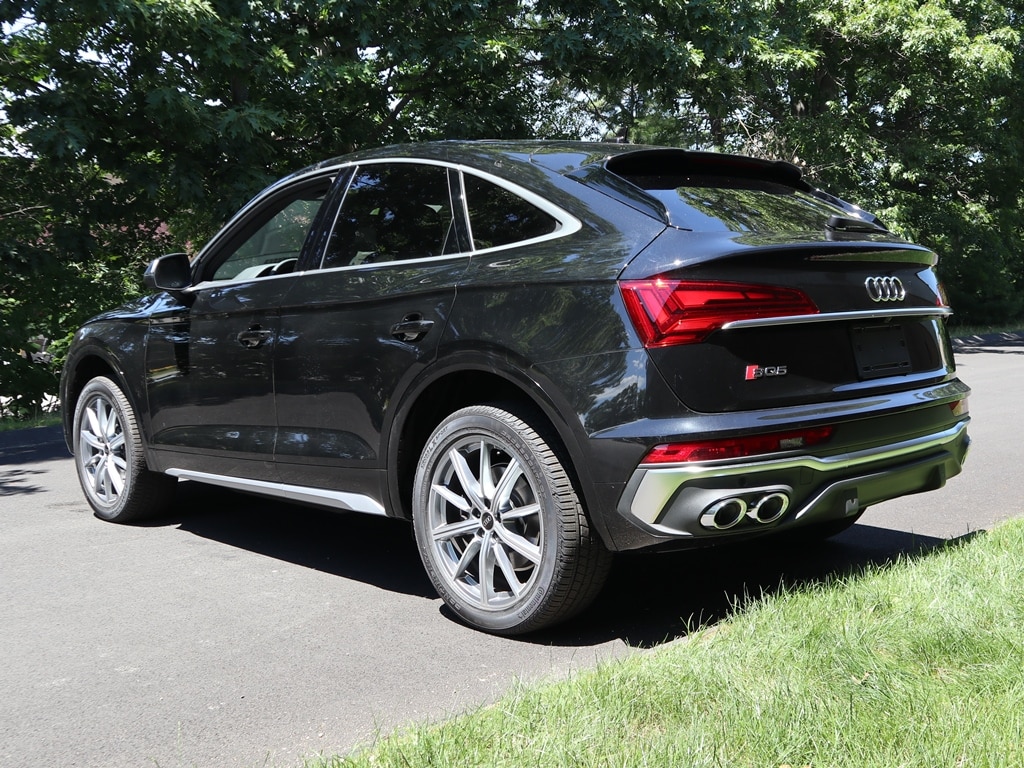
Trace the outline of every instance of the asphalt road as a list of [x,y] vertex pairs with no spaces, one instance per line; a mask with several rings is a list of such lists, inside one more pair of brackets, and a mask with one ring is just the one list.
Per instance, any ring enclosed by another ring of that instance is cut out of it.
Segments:
[[297,766],[306,755],[347,751],[405,723],[442,718],[492,701],[515,681],[559,678],[604,659],[651,648],[685,635],[692,621],[717,622],[748,596],[799,585],[905,555],[914,556],[1024,511],[1019,442],[1024,430],[1024,341],[1012,337],[964,346],[958,352],[961,375],[975,390],[971,400],[973,445],[966,472],[939,491],[878,505],[845,535],[810,550],[775,546],[707,553],[620,557],[599,604],[571,625],[528,639],[500,639],[467,629],[448,617],[422,571],[408,528],[399,522],[295,507],[182,483],[177,514],[154,525],[118,526],[94,520],[77,486],[73,466],[55,429],[0,435],[0,766],[204,767]]

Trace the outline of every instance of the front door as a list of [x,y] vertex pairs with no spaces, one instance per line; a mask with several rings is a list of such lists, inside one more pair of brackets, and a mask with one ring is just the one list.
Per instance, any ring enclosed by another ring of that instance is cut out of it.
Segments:
[[294,285],[294,270],[331,180],[325,177],[295,183],[250,207],[228,225],[202,254],[194,268],[194,285],[180,301],[152,320],[147,351],[148,386],[152,447],[163,453],[163,465],[171,468],[268,480],[274,479],[273,462],[277,429],[274,389],[273,362],[280,326],[280,308]]

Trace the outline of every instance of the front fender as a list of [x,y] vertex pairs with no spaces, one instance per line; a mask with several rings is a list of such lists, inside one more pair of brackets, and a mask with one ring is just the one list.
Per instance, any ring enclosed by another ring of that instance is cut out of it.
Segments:
[[92,322],[83,327],[76,333],[63,368],[60,383],[60,395],[62,406],[62,423],[65,441],[74,454],[73,423],[78,396],[90,379],[103,375],[112,378],[126,395],[141,423],[148,424],[146,410],[143,406],[146,402],[145,379],[141,371],[136,371],[127,361],[142,359],[144,355],[136,351],[145,345],[147,323],[140,319],[124,320],[105,319]]

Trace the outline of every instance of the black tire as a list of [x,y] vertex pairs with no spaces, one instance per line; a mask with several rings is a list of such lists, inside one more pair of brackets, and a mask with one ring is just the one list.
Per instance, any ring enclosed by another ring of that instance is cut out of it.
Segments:
[[444,602],[466,623],[492,633],[508,635],[527,633],[565,620],[588,606],[602,589],[612,558],[591,528],[569,476],[555,448],[558,440],[546,438],[524,419],[500,406],[472,406],[451,414],[437,427],[421,453],[414,482],[413,517],[417,545],[427,573]]
[[76,404],[73,427],[75,463],[79,479],[86,497],[97,516],[104,520],[121,523],[157,516],[166,510],[172,502],[177,479],[149,471],[145,461],[142,443],[135,413],[130,403],[118,385],[108,378],[100,376],[89,381],[82,391]]

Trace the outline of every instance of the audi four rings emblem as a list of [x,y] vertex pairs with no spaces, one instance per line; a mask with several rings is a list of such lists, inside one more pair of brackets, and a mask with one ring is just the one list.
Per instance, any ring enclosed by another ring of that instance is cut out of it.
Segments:
[[864,285],[871,300],[875,302],[881,302],[902,301],[906,296],[906,290],[898,277],[868,277],[865,281]]

